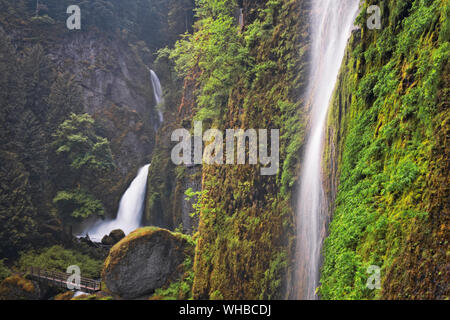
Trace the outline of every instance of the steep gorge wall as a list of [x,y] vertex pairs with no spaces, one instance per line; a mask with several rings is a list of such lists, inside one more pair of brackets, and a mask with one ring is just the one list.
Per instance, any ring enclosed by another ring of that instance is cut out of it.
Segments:
[[150,161],[150,157],[153,150],[156,133],[155,129],[159,122],[149,74],[147,67],[140,56],[137,47],[124,39],[118,39],[112,40],[100,33],[91,32],[70,36],[49,49],[49,54],[51,58],[62,72],[70,72],[81,87],[82,99],[86,112],[92,115],[98,124],[102,133],[110,142],[116,166],[116,170],[111,178],[110,192],[114,195],[106,201],[110,209],[109,214],[115,214],[121,196],[139,168]]
[[245,26],[243,40],[249,51],[247,58],[251,61],[242,72],[236,75],[236,82],[232,86],[222,115],[210,120],[211,126],[224,130],[230,128],[257,128],[280,129],[280,168],[275,176],[261,176],[259,166],[242,165],[228,166],[204,165],[202,173],[202,189],[205,193],[202,199],[198,232],[194,237],[197,241],[194,269],[195,275],[192,295],[197,299],[267,299],[284,298],[287,294],[286,284],[289,280],[292,255],[294,230],[292,189],[295,183],[298,171],[300,151],[303,142],[304,126],[301,95],[306,85],[305,81],[307,73],[306,56],[309,40],[308,35],[309,1],[244,1]]
[[129,1],[125,7],[120,1],[103,2],[94,0],[86,1],[80,4],[82,25],[81,30],[68,31],[65,24],[67,17],[66,10],[71,1],[42,0],[36,12],[36,2],[21,0],[13,3],[1,0],[0,7],[5,14],[0,15],[0,27],[4,29],[19,52],[39,44],[43,47],[45,56],[51,61],[55,73],[59,75],[68,73],[68,79],[81,88],[81,98],[84,110],[96,119],[96,132],[109,140],[114,158],[115,169],[107,179],[99,184],[101,199],[109,216],[114,216],[117,210],[120,198],[140,167],[150,162],[156,139],[157,129],[159,123],[148,67],[152,65],[158,49],[175,41],[181,33],[191,29],[193,17],[193,1],[162,1],[158,0],[138,1]]
[[[306,86],[309,36],[309,1],[236,1],[224,0],[215,4],[205,3],[201,6],[199,22],[194,26],[194,43],[211,42],[200,46],[200,51],[187,50],[181,60],[204,61],[192,64],[181,80],[166,79],[175,86],[169,91],[166,115],[169,119],[160,132],[153,157],[154,166],[150,169],[146,210],[146,223],[172,229],[181,227],[184,232],[192,233],[197,244],[194,266],[193,298],[198,299],[270,299],[287,297],[287,283],[290,279],[294,248],[294,200],[291,196],[296,183],[305,128],[302,94]],[[228,129],[280,129],[280,168],[275,176],[261,176],[260,166],[241,165],[229,166],[200,165],[175,167],[170,160],[171,148],[176,144],[169,141],[173,129],[184,128],[192,131],[194,118],[203,120],[203,132],[209,128]],[[204,93],[210,78],[204,75],[211,71],[225,72],[226,79],[208,95]],[[175,68],[164,53],[156,62],[155,69]],[[185,190],[203,191],[201,197],[186,201]],[[189,217],[195,212],[191,205],[198,201],[201,208],[199,216]],[[239,25],[239,8],[243,11],[244,27]],[[210,64],[221,61],[231,61],[210,69]],[[212,103],[201,106],[199,102],[210,97]],[[233,18],[233,27],[224,23],[229,17]],[[208,50],[215,53],[210,56],[212,60],[205,61]],[[236,58],[240,50],[247,53]],[[202,18],[203,12],[207,12],[206,18]]]
[[[325,246],[320,295],[327,299],[449,299],[448,282],[450,278],[448,267],[449,213],[448,160],[449,112],[448,104],[449,72],[449,5],[447,1],[365,1],[361,16],[356,20],[361,27],[353,33],[339,77],[328,121],[324,171],[328,195],[333,206],[330,210],[333,216]],[[382,10],[382,30],[368,30],[366,8],[371,4],[380,5]],[[368,277],[367,269],[371,265],[381,267],[381,290],[370,290],[366,285]]]

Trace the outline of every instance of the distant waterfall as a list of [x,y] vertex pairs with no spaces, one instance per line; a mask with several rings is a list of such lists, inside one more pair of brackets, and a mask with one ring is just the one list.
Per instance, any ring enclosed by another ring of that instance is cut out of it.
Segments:
[[138,174],[124,194],[121,200],[116,220],[104,221],[99,221],[87,231],[83,232],[89,234],[90,238],[96,241],[100,241],[104,235],[108,234],[115,229],[122,229],[127,234],[137,229],[141,226],[142,214],[143,214],[146,191],[147,180],[150,164],[148,164],[139,170]]
[[[152,85],[155,99],[156,103],[157,106],[163,103],[163,93],[160,81],[157,75],[153,70],[149,69],[150,72]],[[162,111],[158,110],[160,125],[164,120]]]
[[326,219],[327,209],[322,182],[321,161],[325,128],[328,109],[347,44],[359,7],[359,0],[314,0],[312,6],[312,42],[311,57],[312,69],[309,79],[309,91],[307,97],[307,101],[311,111],[310,126],[302,167],[297,213],[297,229],[296,268],[293,287],[291,291],[292,297],[298,299],[317,299],[316,290],[319,285],[321,250],[326,231]]

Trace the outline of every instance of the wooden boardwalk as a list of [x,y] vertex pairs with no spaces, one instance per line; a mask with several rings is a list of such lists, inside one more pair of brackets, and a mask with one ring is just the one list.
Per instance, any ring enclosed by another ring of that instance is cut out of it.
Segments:
[[[33,279],[39,282],[43,282],[63,288],[66,288],[68,291],[68,284],[70,284],[69,278],[71,274],[60,272],[50,271],[32,267],[29,270],[29,276]],[[73,290],[89,293],[93,293],[101,291],[101,281],[99,281],[87,278],[81,277],[80,280],[80,288]]]

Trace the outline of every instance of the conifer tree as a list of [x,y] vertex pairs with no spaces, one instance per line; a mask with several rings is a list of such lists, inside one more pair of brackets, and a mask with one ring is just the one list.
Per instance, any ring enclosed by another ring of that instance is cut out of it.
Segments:
[[0,153],[0,229],[0,256],[5,257],[14,257],[19,251],[27,249],[31,247],[34,239],[37,237],[36,210],[32,203],[30,196],[31,192],[29,185],[29,176],[25,168],[20,162],[18,156],[14,153],[2,150]]
[[27,49],[23,59],[22,58],[23,65],[24,77],[23,81],[24,81],[27,102],[26,107],[31,110],[43,125],[46,121],[48,109],[48,104],[46,100],[50,93],[50,88],[54,78],[53,67],[50,60],[45,54],[43,47],[39,44]]
[[66,72],[64,73],[60,73],[51,87],[51,89],[48,100],[49,109],[47,119],[47,127],[50,133],[53,134],[62,122],[66,120],[71,113],[81,113],[83,110],[83,106],[81,98],[81,90],[72,74]]
[[101,202],[97,199],[96,195],[88,191],[94,189],[92,186],[96,185],[104,176],[109,174],[114,167],[114,163],[109,143],[106,139],[101,137],[96,134],[94,124],[95,122],[93,118],[87,114],[76,114],[72,113],[69,118],[60,125],[54,135],[54,139],[53,146],[56,154],[55,158],[59,167],[55,177],[58,182],[59,191],[53,201],[62,220],[67,224],[71,225],[84,219],[92,215],[104,215],[104,208]]

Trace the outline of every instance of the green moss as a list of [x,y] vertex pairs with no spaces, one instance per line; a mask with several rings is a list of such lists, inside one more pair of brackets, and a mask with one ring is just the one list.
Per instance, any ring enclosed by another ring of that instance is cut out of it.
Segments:
[[22,253],[18,262],[18,269],[26,273],[30,267],[40,268],[51,271],[66,272],[67,268],[72,265],[76,265],[80,267],[82,276],[90,278],[99,278],[103,261],[93,259],[88,256],[72,250],[67,250],[60,246],[55,246],[37,251],[30,251]]
[[148,236],[152,235],[152,234],[161,229],[154,227],[147,227],[141,228],[136,230],[132,232],[127,236],[121,240],[111,248],[108,256],[104,263],[104,270],[108,270],[112,264],[114,265],[123,258],[128,250],[130,242],[131,242],[141,237]]
[[[329,117],[330,134],[326,148],[325,169],[329,181],[328,192],[337,187],[334,215],[325,244],[320,293],[324,299],[372,299],[381,298],[436,299],[448,297],[448,289],[444,289],[448,273],[445,269],[446,254],[444,237],[448,234],[448,210],[444,209],[446,186],[436,182],[446,180],[442,170],[446,163],[440,164],[449,147],[439,145],[447,138],[441,123],[447,123],[449,115],[444,105],[448,99],[448,61],[450,50],[447,39],[440,37],[448,16],[448,2],[417,0],[406,6],[407,1],[387,1],[384,20],[387,24],[379,31],[369,31],[362,25],[361,38],[355,33],[349,47],[341,72]],[[382,290],[370,290],[365,286],[369,275],[366,271],[369,265],[381,266]],[[358,21],[365,21],[364,9]],[[365,7],[374,3],[366,0]]]
[[191,119],[210,118],[213,125],[222,130],[230,128],[257,128],[280,129],[282,135],[280,143],[281,166],[277,176],[261,177],[259,167],[245,166],[203,166],[202,177],[202,196],[199,203],[201,209],[194,266],[193,298],[198,299],[262,299],[283,297],[292,246],[293,228],[291,194],[299,169],[299,156],[303,141],[305,124],[301,109],[302,103],[299,97],[305,87],[308,34],[307,28],[308,12],[306,1],[276,1],[249,2],[245,8],[248,20],[244,30],[240,32],[234,20],[234,10],[227,10],[236,4],[232,1],[202,2],[201,10],[214,13],[214,17],[200,15],[194,34],[188,36],[177,45],[172,55],[176,61],[176,68],[185,78],[188,84],[194,82],[187,94],[194,94]]
[[171,232],[167,230],[156,227],[145,227],[136,230],[132,232],[124,238],[111,248],[109,254],[104,263],[103,272],[107,270],[118,263],[126,254],[131,245],[138,239],[143,239],[151,237],[155,233],[162,233],[168,236],[175,237],[184,241],[185,241],[191,245],[187,246],[187,250],[194,247],[193,239],[189,236],[181,233]]
[[74,293],[73,291],[68,291],[57,295],[53,298],[53,300],[60,301],[65,301],[73,299]]
[[154,294],[150,299],[153,300],[188,300],[192,299],[192,287],[194,279],[193,264],[191,257],[187,257],[183,264],[184,272],[182,278],[178,281],[171,283],[168,287],[164,288],[157,289]]

